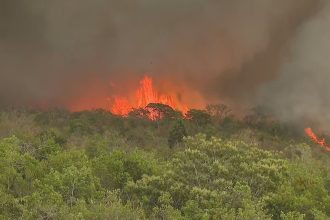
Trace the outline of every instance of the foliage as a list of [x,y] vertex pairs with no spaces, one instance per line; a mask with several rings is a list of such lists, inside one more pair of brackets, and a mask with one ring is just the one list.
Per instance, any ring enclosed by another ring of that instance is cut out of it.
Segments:
[[220,122],[226,118],[229,117],[229,113],[232,111],[229,107],[224,104],[215,104],[211,105],[207,105],[206,107],[206,111],[216,122]]
[[[213,138],[207,141],[205,135],[197,135],[199,136],[187,138],[185,142],[187,146],[185,150],[176,154],[170,163],[169,169],[162,176],[144,176],[144,178],[134,183],[129,184],[126,189],[128,193],[143,201],[143,207],[151,212],[156,207],[162,207],[160,200],[164,195],[168,195],[171,201],[174,209],[181,210],[188,219],[217,218],[228,215],[232,215],[236,218],[247,219],[255,219],[256,216],[263,216],[263,219],[268,217],[264,209],[263,198],[271,192],[276,190],[285,177],[286,173],[287,165],[285,161],[270,153],[247,145],[239,142],[228,142]],[[255,203],[256,200],[260,202]]]
[[279,123],[263,109],[256,108],[243,120],[234,117],[226,105],[209,105],[206,110],[189,110],[184,119],[178,112],[163,105],[151,105],[161,110],[164,115],[160,120],[150,120],[141,109],[132,113],[126,118],[115,116],[108,112],[101,110],[71,113],[67,111],[58,109],[41,112],[24,110],[0,110],[0,219],[186,219],[281,219],[285,220],[298,219],[330,219],[330,155],[303,142],[307,140],[288,126]]
[[170,131],[168,139],[168,143],[170,148],[174,147],[176,144],[180,143],[187,134],[185,127],[183,123],[183,121],[179,120],[173,127]]
[[190,121],[198,126],[204,126],[210,123],[211,123],[211,116],[204,110],[192,109],[188,111],[186,115],[186,119]]
[[148,116],[154,120],[169,119],[173,119],[180,118],[181,114],[181,113],[176,111],[171,107],[168,105],[157,103],[151,103],[147,105],[145,109],[148,111]]

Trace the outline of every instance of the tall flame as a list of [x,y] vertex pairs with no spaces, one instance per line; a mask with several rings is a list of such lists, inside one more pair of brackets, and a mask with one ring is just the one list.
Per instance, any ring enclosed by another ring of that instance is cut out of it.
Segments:
[[141,86],[136,92],[137,103],[137,107],[142,108],[146,107],[149,103],[159,103],[168,105],[172,107],[173,108],[177,108],[177,106],[171,96],[161,95],[158,94],[153,85],[153,81],[150,77],[146,76],[145,76],[143,80],[140,81],[140,86]]
[[128,114],[132,108],[129,103],[127,99],[119,97],[115,97],[114,102],[114,104],[111,111],[112,111],[113,114],[120,115],[128,115]]
[[320,138],[316,135],[312,129],[313,128],[306,128],[305,130],[306,134],[310,137],[310,139],[328,151],[330,151],[330,145],[327,144],[324,138]]
[[188,110],[187,106],[181,103],[174,97],[170,95],[164,94],[160,94],[160,92],[155,89],[152,78],[147,76],[143,76],[145,77],[140,81],[140,86],[135,93],[135,97],[133,101],[129,102],[127,98],[123,97],[114,97],[114,102],[112,107],[111,112],[115,114],[125,116],[134,108],[145,108],[148,104],[153,103],[158,103],[167,105],[175,109],[185,112]]

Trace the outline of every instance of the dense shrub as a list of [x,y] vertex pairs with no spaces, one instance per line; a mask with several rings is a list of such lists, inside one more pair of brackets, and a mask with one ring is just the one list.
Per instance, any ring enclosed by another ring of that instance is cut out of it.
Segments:
[[0,219],[188,219],[281,219],[285,220],[298,219],[330,219],[330,156],[325,152],[301,142],[308,140],[298,135],[283,132],[290,128],[284,126],[256,110],[242,121],[229,114],[230,110],[224,105],[214,105],[203,111],[195,110],[189,111],[185,118],[173,110],[159,121],[150,121],[137,111],[126,118],[122,118],[100,110],[75,113],[59,110],[45,112],[13,111],[0,111]]

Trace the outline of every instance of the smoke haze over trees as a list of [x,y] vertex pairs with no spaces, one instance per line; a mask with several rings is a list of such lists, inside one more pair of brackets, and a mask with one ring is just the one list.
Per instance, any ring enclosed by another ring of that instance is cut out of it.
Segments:
[[[217,0],[188,0],[178,1],[174,0],[160,1],[142,0],[130,1],[126,0],[96,1],[89,0],[57,1],[48,2],[40,0],[30,1],[2,0],[0,5],[0,100],[3,105],[23,105],[39,102],[51,103],[55,106],[64,105],[70,99],[75,97],[83,85],[92,80],[103,82],[123,81],[129,78],[133,81],[147,73],[158,79],[166,78],[186,84],[200,93],[207,102],[223,101],[236,108],[244,109],[257,104],[266,105],[284,120],[297,121],[312,118],[315,123],[322,124],[323,129],[329,130],[323,119],[330,119],[330,114],[327,110],[330,97],[328,82],[330,68],[326,58],[330,55],[328,36],[330,3],[325,0]],[[112,90],[105,85],[99,85],[110,94]]]

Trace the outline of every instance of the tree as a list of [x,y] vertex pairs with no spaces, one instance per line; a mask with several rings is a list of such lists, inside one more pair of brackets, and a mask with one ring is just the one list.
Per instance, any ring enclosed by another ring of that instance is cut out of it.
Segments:
[[327,177],[326,176],[329,170],[323,170],[319,164],[312,159],[310,155],[303,155],[301,159],[297,159],[290,163],[288,176],[284,180],[277,191],[270,194],[270,195],[266,200],[267,207],[270,213],[273,215],[274,219],[280,219],[281,216],[284,219],[301,219],[303,218],[298,216],[305,216],[305,219],[328,219],[316,216],[330,216],[330,211],[328,207],[330,207],[330,192],[326,189],[327,181]]
[[[114,116],[105,111],[89,111],[78,113],[45,112],[43,116],[35,112],[21,111],[4,112],[0,108],[0,219],[203,219],[233,219],[238,220],[271,219],[276,220],[307,219],[330,219],[330,180],[329,155],[302,142],[308,138],[303,138],[290,127],[287,134],[280,126],[281,132],[272,132],[277,125],[268,113],[257,109],[245,123],[239,119],[227,114],[224,107],[220,105],[209,106],[206,111],[192,110],[187,114],[186,120],[170,116],[174,110],[158,103],[149,105],[168,115],[155,122],[148,119],[140,119],[139,115],[126,117]],[[74,132],[70,129],[73,121],[82,126]],[[264,138],[264,142],[257,141],[259,136]],[[169,149],[179,143],[180,148]],[[203,133],[193,136],[186,136],[199,132]],[[222,117],[221,123],[213,123]]]
[[0,219],[20,219],[18,218],[22,215],[24,207],[19,203],[19,200],[12,195],[8,194],[9,193],[3,192],[6,190],[2,190],[0,186]]
[[64,201],[60,193],[54,191],[53,187],[48,185],[42,185],[42,184],[38,186],[38,190],[31,194],[23,198],[24,203],[26,204],[22,217],[22,219],[61,219],[65,218],[66,211],[68,210]]
[[194,123],[198,126],[204,126],[210,123],[211,123],[211,115],[208,114],[207,111],[203,110],[192,109],[188,111],[185,118],[193,123]]
[[215,120],[220,121],[221,121],[226,117],[227,117],[230,112],[232,111],[227,105],[223,104],[216,104],[212,105],[207,105],[206,110],[207,113],[212,116]]
[[180,143],[187,134],[185,127],[182,120],[179,120],[173,127],[170,132],[169,135],[168,140],[168,144],[170,148],[173,148],[176,144]]
[[[215,138],[207,140],[205,135],[198,135],[195,137],[186,137],[185,142],[186,148],[182,151],[177,152],[172,160],[170,161],[169,168],[160,175],[149,176],[145,175],[142,179],[135,182],[129,182],[125,189],[128,194],[142,202],[147,213],[151,213],[158,209],[158,215],[164,214],[164,206],[173,211],[179,210],[189,219],[269,219],[263,199],[268,193],[276,191],[286,174],[286,163],[277,155],[240,142],[226,141]],[[167,201],[166,205],[161,201]]]
[[181,115],[181,113],[176,111],[171,107],[168,105],[163,104],[159,103],[149,103],[146,107],[145,109],[148,110],[149,114],[148,113],[149,118],[153,120],[168,119],[175,119],[180,117]]
[[40,181],[36,181],[36,188],[39,190],[46,186],[52,189],[57,193],[59,193],[65,202],[71,207],[76,204],[79,200],[83,200],[87,203],[90,203],[99,198],[103,194],[103,190],[100,185],[99,180],[96,176],[93,175],[91,168],[86,166],[79,168],[73,166],[69,166],[71,167],[64,168],[62,172],[52,171],[48,174]]
[[46,130],[37,135],[38,136],[34,138],[32,145],[33,143],[34,149],[34,155],[37,159],[42,160],[47,159],[50,155],[58,153],[61,149],[65,141],[64,139],[55,134],[55,132],[50,130]]
[[148,117],[149,111],[144,108],[133,108],[132,111],[131,110],[128,114],[128,117],[139,119],[148,119]]
[[250,109],[250,113],[243,118],[245,119],[243,119],[246,124],[253,127],[263,128],[268,126],[272,123],[274,122],[274,118],[272,114],[271,113],[270,109],[267,108],[263,106],[257,106],[255,107]]
[[145,174],[151,175],[157,172],[157,161],[153,158],[152,154],[148,154],[144,152],[140,151],[135,151],[128,153],[121,151],[114,151],[114,152],[102,155],[94,159],[93,164],[93,173],[100,179],[102,186],[109,190],[120,189],[124,187],[129,180],[137,181]]
[[93,160],[93,171],[94,175],[98,177],[103,187],[110,190],[119,189],[123,187],[127,182],[130,178],[130,174],[125,171],[124,165],[125,153],[121,151],[114,151],[114,152],[101,155]]

